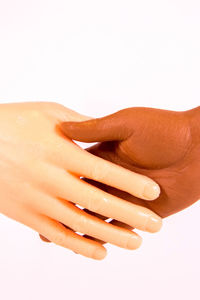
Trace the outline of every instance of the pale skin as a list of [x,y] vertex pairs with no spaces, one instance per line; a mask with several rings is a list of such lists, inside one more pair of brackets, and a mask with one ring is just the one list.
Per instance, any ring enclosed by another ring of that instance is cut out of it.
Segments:
[[[143,175],[132,172],[122,167],[95,156],[82,149],[62,133],[59,127],[61,122],[72,121],[83,121],[90,118],[81,115],[56,103],[32,103],[0,104],[0,188],[1,192],[0,207],[1,213],[32,228],[48,240],[90,258],[103,259],[106,254],[106,249],[98,240],[104,241],[128,249],[137,249],[141,243],[141,237],[129,229],[129,226],[149,232],[156,232],[160,230],[163,221],[158,215],[147,208],[131,203],[104,191],[83,181],[80,177],[84,177],[113,187],[145,200],[154,200],[159,196],[160,190],[158,185],[151,179]],[[109,224],[96,215],[91,215],[74,204],[80,205],[89,211],[117,220],[115,224]],[[97,240],[81,236],[76,232],[80,232]],[[126,224],[128,228],[121,228],[120,223]]]

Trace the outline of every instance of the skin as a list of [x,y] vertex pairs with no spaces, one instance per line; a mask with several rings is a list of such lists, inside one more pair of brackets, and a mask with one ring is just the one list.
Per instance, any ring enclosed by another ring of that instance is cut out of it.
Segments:
[[[90,258],[101,259],[105,257],[107,251],[97,240],[102,240],[127,249],[137,249],[141,243],[141,238],[129,229],[120,226],[107,223],[97,216],[98,214],[115,219],[124,224],[146,231],[155,232],[159,230],[162,223],[161,218],[149,209],[133,204],[106,192],[80,179],[81,176],[113,187],[144,199],[151,200],[156,198],[160,191],[158,185],[150,178],[130,171],[96,156],[82,149],[60,131],[60,124],[64,121],[81,121],[89,119],[57,103],[39,103],[0,104],[0,186],[1,193],[0,204],[0,212],[5,215],[34,229],[48,240]],[[92,212],[93,216],[75,205],[79,205]],[[87,236],[82,236],[76,233],[81,232]]]
[[[184,209],[196,202],[200,197],[200,106],[193,109],[181,112],[141,107],[137,107],[125,109],[105,117],[77,123],[73,122],[66,122],[62,124],[62,130],[69,138],[83,142],[101,142],[88,149],[89,152],[97,156],[119,165],[132,171],[148,176],[158,183],[161,189],[160,197],[152,201],[146,201],[109,186],[89,181],[105,191],[136,204],[149,208],[163,218],[167,217]],[[101,219],[106,219],[103,215]],[[117,222],[113,219],[112,223]],[[121,226],[126,227],[123,223]]]

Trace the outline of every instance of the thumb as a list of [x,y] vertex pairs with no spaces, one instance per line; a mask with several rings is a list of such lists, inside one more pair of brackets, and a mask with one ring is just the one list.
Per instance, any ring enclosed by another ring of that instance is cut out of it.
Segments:
[[86,121],[80,122],[65,122],[61,124],[61,129],[65,135],[72,139],[77,140],[81,142],[98,142],[111,141],[118,140],[116,141],[124,140],[128,135],[130,131],[128,127],[128,123],[126,123],[126,119],[124,115],[119,112],[112,114],[102,118],[92,119]]

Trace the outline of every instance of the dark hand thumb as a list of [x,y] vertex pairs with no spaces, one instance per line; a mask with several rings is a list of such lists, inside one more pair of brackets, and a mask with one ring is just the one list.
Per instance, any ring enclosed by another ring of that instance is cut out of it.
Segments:
[[65,135],[72,139],[82,142],[99,142],[119,140],[124,140],[128,135],[128,129],[126,125],[126,120],[123,113],[122,115],[119,110],[119,112],[112,114],[102,118],[92,119],[87,121],[79,122],[65,122],[61,124],[61,129]]

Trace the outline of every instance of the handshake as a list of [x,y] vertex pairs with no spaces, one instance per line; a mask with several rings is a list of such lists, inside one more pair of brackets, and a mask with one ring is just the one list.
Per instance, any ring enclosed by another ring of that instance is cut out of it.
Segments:
[[[181,112],[141,107],[128,108],[103,118],[93,119],[79,114],[56,103],[28,103],[0,104],[0,188],[1,192],[0,205],[0,212],[10,218],[22,223],[38,232],[44,241],[49,241],[69,249],[75,252],[94,259],[103,259],[106,255],[106,250],[103,244],[107,242],[128,249],[137,249],[141,244],[141,237],[132,230],[134,228],[152,233],[159,231],[162,225],[162,219],[184,209],[200,199],[200,107]],[[98,142],[86,150],[78,146],[73,140],[84,142]]]

